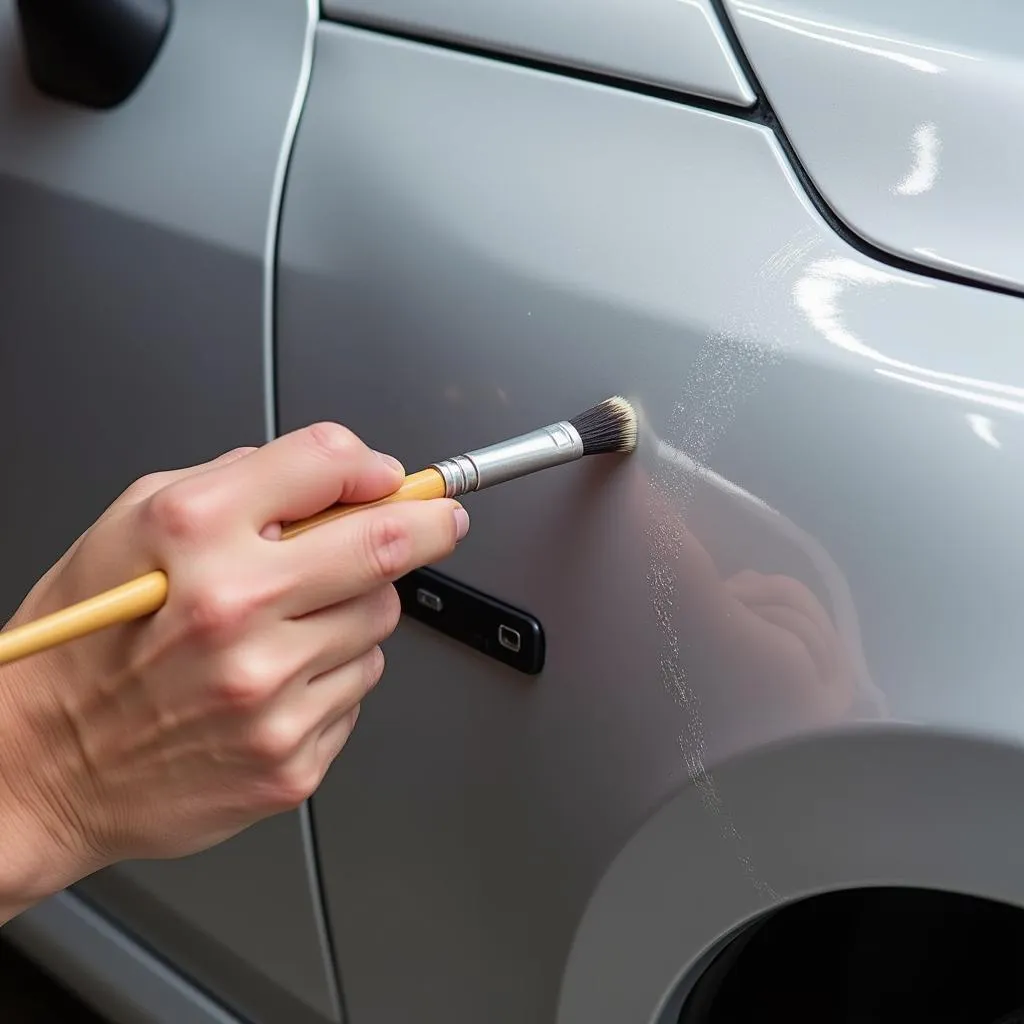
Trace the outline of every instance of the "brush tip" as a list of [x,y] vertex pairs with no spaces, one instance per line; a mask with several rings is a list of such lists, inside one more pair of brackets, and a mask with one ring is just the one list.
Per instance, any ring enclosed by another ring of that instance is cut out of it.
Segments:
[[638,437],[637,417],[633,406],[622,396],[613,396],[585,411],[569,421],[578,432],[583,442],[584,455],[611,453],[629,453],[636,449]]

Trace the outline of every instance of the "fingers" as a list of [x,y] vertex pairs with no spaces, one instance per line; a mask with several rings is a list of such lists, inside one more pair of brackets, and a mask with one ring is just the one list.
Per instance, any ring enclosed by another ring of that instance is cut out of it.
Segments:
[[[313,795],[329,765],[322,755],[322,737],[328,732],[327,749],[337,753],[354,724],[358,706],[380,678],[384,665],[383,655],[378,647],[366,654],[319,677],[306,686],[281,690],[272,686],[267,689],[267,697],[252,702],[251,694],[241,703],[234,702],[230,719],[243,727],[240,757],[256,771],[259,778],[260,802],[272,813],[293,808]],[[228,683],[231,690],[237,690],[236,683]]]
[[345,603],[329,607],[303,617],[282,622],[275,630],[275,642],[288,645],[289,649],[308,652],[306,661],[300,673],[301,685],[369,653],[391,635],[398,624],[401,613],[401,603],[395,587],[387,584]]
[[380,647],[375,647],[365,655],[318,677],[310,682],[306,698],[306,710],[310,717],[309,728],[312,733],[322,733],[347,715],[357,705],[361,703],[380,680],[385,668],[385,657]]
[[316,753],[322,764],[324,774],[333,761],[341,752],[348,741],[355,727],[360,714],[361,705],[357,705],[332,725],[323,730],[316,742]]
[[384,667],[383,655],[378,646],[359,658],[322,675],[303,688],[302,692],[277,705],[276,712],[265,721],[264,734],[272,737],[291,734],[292,726],[266,729],[266,723],[276,717],[279,723],[298,723],[296,734],[303,739],[291,755],[283,771],[284,785],[274,799],[282,807],[289,808],[312,796],[333,761],[345,746],[359,717],[361,702],[379,680]]
[[375,647],[361,657],[338,667],[312,680],[307,686],[289,692],[277,705],[273,713],[283,720],[295,723],[297,734],[303,737],[303,748],[316,748],[325,733],[330,733],[348,718],[378,683],[384,670],[385,660],[380,647]]
[[322,525],[315,529],[274,545],[272,550],[286,579],[279,589],[285,595],[280,599],[282,615],[296,618],[365,594],[395,580],[416,568],[438,561],[450,555],[468,528],[468,516],[458,503],[445,499],[402,502],[365,510]]
[[233,464],[220,468],[206,481],[218,494],[208,500],[218,508],[230,508],[240,521],[248,522],[259,532],[268,524],[303,519],[337,502],[352,503],[377,500],[395,491],[403,480],[403,471],[396,461],[373,451],[343,426],[332,423],[319,423],[282,436]]

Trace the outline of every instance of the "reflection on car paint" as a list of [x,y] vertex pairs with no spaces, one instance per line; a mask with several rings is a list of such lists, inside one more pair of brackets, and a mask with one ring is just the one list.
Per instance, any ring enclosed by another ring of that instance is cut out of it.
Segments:
[[[887,285],[929,289],[936,288],[935,282],[889,271],[851,257],[830,257],[813,261],[794,286],[793,297],[796,306],[821,336],[832,345],[882,365],[874,367],[875,374],[1011,412],[1024,413],[1024,387],[951,373],[900,360],[878,351],[862,341],[844,321],[841,300],[851,290]],[[941,386],[935,381],[949,382]]]
[[939,159],[942,145],[937,126],[932,122],[924,122],[916,127],[910,139],[910,146],[912,157],[912,164],[904,178],[890,189],[894,195],[917,196],[930,191],[938,180],[940,169]]
[[[893,61],[916,71],[929,74],[942,74],[947,68],[930,60],[914,56],[895,48],[915,50],[967,60],[977,60],[970,55],[947,49],[929,46],[875,33],[869,33],[829,23],[796,16],[761,6],[737,0],[735,6],[742,16],[815,40],[853,50],[868,55]],[[886,45],[882,46],[873,45],[874,41]],[[870,39],[871,43],[857,42]]]

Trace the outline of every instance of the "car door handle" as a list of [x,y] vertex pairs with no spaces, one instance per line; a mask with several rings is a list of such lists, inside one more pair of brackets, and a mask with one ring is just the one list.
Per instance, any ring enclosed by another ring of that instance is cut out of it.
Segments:
[[54,98],[90,108],[105,109],[117,106],[133,93],[155,61],[169,30],[172,14],[172,0],[18,0],[19,23],[30,77],[40,91]]

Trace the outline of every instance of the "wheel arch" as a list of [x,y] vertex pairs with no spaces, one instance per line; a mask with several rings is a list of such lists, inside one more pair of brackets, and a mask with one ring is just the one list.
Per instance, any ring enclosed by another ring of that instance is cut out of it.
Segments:
[[1024,877],[1014,852],[1024,848],[1024,744],[1004,738],[916,726],[877,724],[775,744],[733,759],[711,772],[718,809],[708,805],[707,792],[692,784],[681,789],[639,828],[608,868],[593,893],[576,932],[564,972],[557,1024],[664,1024],[694,979],[733,937],[766,914],[803,898],[843,889],[895,885],[960,893],[1024,907]]

